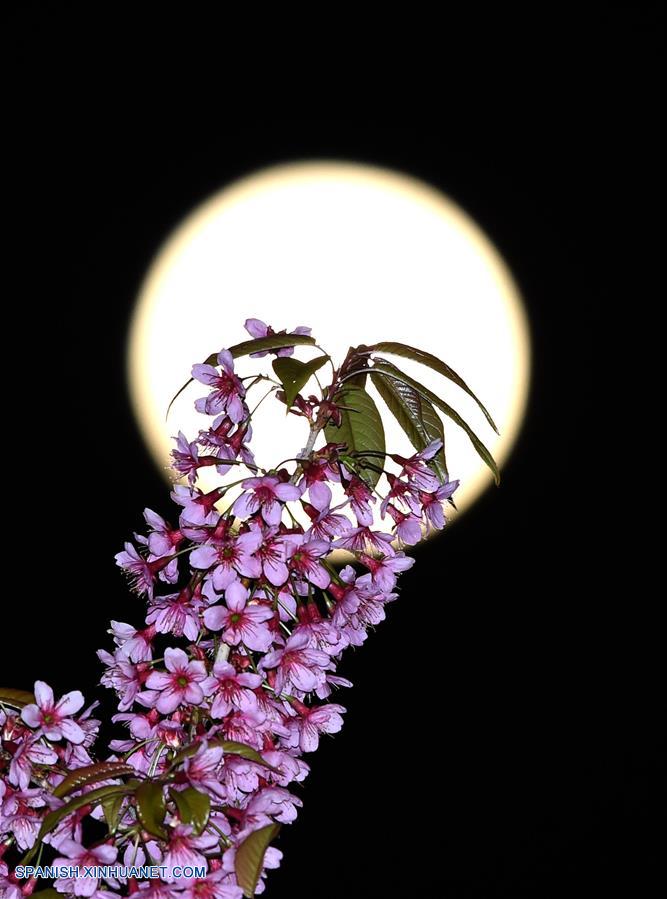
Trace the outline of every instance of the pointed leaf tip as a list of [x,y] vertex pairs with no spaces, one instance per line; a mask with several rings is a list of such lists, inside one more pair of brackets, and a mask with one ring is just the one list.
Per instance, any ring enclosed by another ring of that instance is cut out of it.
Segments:
[[[431,403],[410,386],[398,380],[371,373],[371,380],[387,407],[403,430],[415,449],[420,452],[434,440],[438,439],[442,441],[443,447],[429,463],[436,473],[441,483],[445,483],[448,476],[444,447],[445,439],[443,424]],[[398,369],[390,363],[384,362],[385,367],[400,373]]]
[[276,837],[280,829],[280,825],[274,823],[252,832],[237,848],[235,859],[235,868],[237,879],[247,899],[253,898],[262,872],[265,854],[270,844]]
[[500,484],[500,473],[492,454],[472,430],[465,420],[448,404],[422,384],[391,364],[387,364],[384,360],[377,359],[374,364],[373,371],[384,376],[401,382],[413,388],[421,396],[439,409],[460,427],[464,430],[478,454],[493,473],[496,484]]
[[273,361],[272,366],[284,389],[286,404],[289,410],[294,403],[296,396],[306,384],[312,375],[322,367],[328,359],[326,354],[304,363],[290,357],[279,357]]
[[375,344],[371,349],[375,352],[383,352],[404,357],[420,363],[443,375],[462,389],[475,401],[494,431],[499,434],[498,428],[487,409],[463,379],[447,364],[432,354],[414,347],[399,342],[386,341]]

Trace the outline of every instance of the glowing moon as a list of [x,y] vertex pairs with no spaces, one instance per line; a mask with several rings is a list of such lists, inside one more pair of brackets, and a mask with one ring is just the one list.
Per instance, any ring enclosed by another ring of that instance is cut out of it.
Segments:
[[[262,319],[277,329],[309,324],[315,337],[333,357],[341,360],[350,345],[394,339],[432,352],[458,371],[488,407],[502,432],[500,438],[491,432],[473,401],[441,376],[404,358],[393,361],[456,407],[503,465],[516,438],[525,411],[530,375],[530,333],[519,291],[497,250],[471,218],[443,194],[424,183],[392,170],[339,162],[301,163],[267,168],[228,186],[190,213],[159,250],[141,287],[129,337],[129,384],[138,424],[159,466],[167,466],[172,436],[180,430],[193,437],[205,421],[192,408],[193,399],[206,391],[196,384],[178,398],[166,422],[168,402],[188,377],[192,362],[247,338],[241,324],[248,316]],[[255,428],[253,445],[258,465],[269,466],[294,455],[306,442],[305,420],[285,415],[284,406],[267,399]],[[445,418],[449,475],[462,480],[456,499],[460,516],[493,480],[463,433]],[[409,455],[412,451],[405,435],[393,421],[386,423],[388,448]],[[270,360],[239,359],[236,370],[248,375],[259,366],[270,372]]]

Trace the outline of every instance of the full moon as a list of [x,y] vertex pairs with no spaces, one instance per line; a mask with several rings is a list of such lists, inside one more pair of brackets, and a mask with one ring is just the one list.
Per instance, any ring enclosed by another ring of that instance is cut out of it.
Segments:
[[[387,340],[399,341],[431,352],[455,368],[491,412],[500,430],[500,438],[491,431],[474,402],[444,377],[407,359],[393,360],[458,410],[503,466],[515,441],[525,412],[530,376],[530,334],[519,290],[498,251],[476,223],[448,197],[427,184],[399,172],[354,163],[300,162],[264,169],[227,186],[188,214],[157,253],[142,284],[130,328],[128,363],[131,400],[142,433],[158,465],[166,471],[173,437],[180,429],[192,440],[205,420],[193,410],[193,400],[206,391],[199,383],[182,392],[166,418],[169,402],[189,376],[192,363],[249,337],[242,328],[246,317],[260,318],[278,330],[308,324],[317,340],[335,360],[341,361],[349,346]],[[307,429],[304,419],[285,414],[285,407],[269,398],[258,414],[252,444],[258,465],[268,467],[294,455],[305,444]],[[462,481],[456,495],[459,518],[492,483],[492,477],[462,431],[445,418],[447,461],[451,477]],[[407,455],[415,451],[390,415],[385,421],[387,449]],[[270,359],[250,360],[238,359],[236,369],[243,375],[270,370]],[[312,358],[314,351],[306,347],[297,357]],[[384,403],[368,386],[382,412]]]

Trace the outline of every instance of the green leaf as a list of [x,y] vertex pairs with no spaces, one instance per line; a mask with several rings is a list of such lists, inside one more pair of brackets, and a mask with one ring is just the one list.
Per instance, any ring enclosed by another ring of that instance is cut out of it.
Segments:
[[44,836],[51,832],[65,817],[83,807],[89,805],[94,806],[116,795],[126,795],[134,792],[137,786],[137,780],[126,784],[105,786],[96,789],[72,799],[64,805],[47,813],[43,821],[34,845],[24,857],[22,863],[27,864],[35,855]]
[[[421,451],[434,440],[439,439],[443,442],[443,447],[429,463],[433,467],[442,483],[447,480],[447,472],[444,445],[445,436],[442,421],[429,401],[421,397],[418,392],[408,385],[377,374],[371,374],[371,381],[416,450]],[[389,363],[383,365],[399,370]]]
[[39,897],[39,899],[62,899],[63,894],[59,892],[53,888],[47,888],[47,889],[38,891],[31,893],[32,897]]
[[494,421],[486,408],[462,378],[449,366],[435,356],[425,351],[397,342],[385,342],[374,344],[370,349],[379,352],[384,352],[408,358],[427,366],[446,377],[462,389],[475,401],[490,425],[497,434],[499,433]]
[[259,752],[249,745],[236,741],[211,739],[208,744],[210,746],[221,746],[226,754],[231,754],[238,755],[248,760],[253,761],[266,767],[273,771],[277,770],[263,759]]
[[[240,742],[214,738],[208,741],[209,747],[222,747],[225,754],[230,754],[237,755],[261,765],[273,771],[277,770],[262,758],[262,757],[254,748],[246,744]],[[171,769],[186,758],[190,757],[195,754],[200,749],[200,744],[196,743],[189,746],[177,753],[171,761]]]
[[33,693],[25,691],[9,688],[0,688],[0,702],[18,709],[25,707],[26,705],[35,703],[35,698]]
[[103,810],[104,816],[108,826],[110,834],[115,834],[118,828],[120,822],[122,806],[124,798],[124,794],[119,794],[102,801],[101,805]]
[[[378,453],[377,464],[382,467],[385,451],[385,436],[381,417],[375,403],[368,393],[362,388],[345,384],[336,396],[335,402],[345,408],[341,410],[342,419],[341,426],[337,427],[330,421],[325,428],[325,434],[328,442],[345,443],[351,453],[373,451]],[[366,469],[365,478],[371,487],[375,486],[381,474],[371,469]]]
[[341,370],[341,374],[345,374],[346,380],[344,382],[350,386],[365,388],[366,384],[368,363],[369,359],[369,350],[366,346],[362,345],[357,347],[350,347],[347,354]]
[[[295,346],[310,345],[315,345],[315,338],[306,335],[290,334],[275,334],[264,337],[245,341],[236,345],[229,347],[229,351],[234,359],[257,352]],[[208,357],[206,361],[210,364],[214,364],[217,359],[217,352]]]
[[132,766],[119,762],[103,762],[77,769],[69,773],[53,791],[54,795],[61,798],[87,785],[127,775],[136,775],[136,771]]
[[209,796],[190,787],[180,791],[170,788],[170,795],[177,807],[180,820],[185,824],[191,824],[196,835],[202,832],[208,822],[210,811],[210,800]]
[[272,824],[252,832],[237,849],[235,859],[235,869],[238,882],[242,888],[245,896],[249,899],[253,898],[262,871],[264,858],[267,849],[280,830],[280,825]]
[[[315,338],[305,335],[274,334],[266,337],[245,341],[228,348],[234,359],[242,357],[253,353],[288,347],[306,345],[315,345]],[[194,378],[189,378],[173,397],[169,404],[167,411],[168,415],[172,405],[181,393],[193,382]],[[216,365],[218,353],[216,352],[209,355],[205,360],[205,364]]]
[[274,360],[271,366],[284,387],[287,408],[291,408],[297,395],[315,372],[321,368],[329,358],[326,354],[305,363],[290,357],[280,357]]
[[146,780],[141,783],[136,791],[137,813],[140,821],[145,830],[158,837],[164,838],[166,834],[163,824],[166,812],[166,804],[163,785],[155,781]]
[[453,408],[426,387],[392,365],[388,364],[381,360],[375,360],[373,371],[408,385],[439,409],[465,431],[477,452],[493,473],[496,484],[500,483],[500,476],[499,471],[491,453],[479,439],[469,426]]

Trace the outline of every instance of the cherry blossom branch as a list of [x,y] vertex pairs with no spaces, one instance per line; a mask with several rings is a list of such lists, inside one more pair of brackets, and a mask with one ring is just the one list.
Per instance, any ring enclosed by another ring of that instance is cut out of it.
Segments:
[[[180,433],[172,453],[177,524],[146,508],[147,530],[115,557],[135,592],[146,600],[147,612],[141,626],[111,621],[112,648],[97,652],[105,668],[101,681],[119,700],[112,721],[127,728],[127,734],[94,753],[100,723],[77,690],[57,700],[48,684],[36,680],[33,692],[0,688],[0,893],[8,899],[22,899],[35,891],[44,850],[52,867],[88,869],[85,884],[67,872],[53,879],[55,890],[65,896],[94,895],[99,899],[141,893],[142,899],[239,899],[263,892],[267,872],[278,865],[283,854],[272,845],[280,825],[293,822],[302,803],[295,793],[310,771],[302,756],[317,749],[321,737],[341,730],[345,708],[329,700],[334,692],[351,684],[336,672],[347,647],[361,645],[395,599],[398,575],[414,563],[403,550],[421,540],[423,529],[443,528],[444,508],[459,484],[446,475],[441,425],[424,388],[372,353],[380,347],[431,366],[471,392],[451,369],[427,354],[395,342],[351,349],[338,369],[305,328],[277,332],[255,318],[245,321],[252,339],[225,349],[192,368],[192,379],[205,385],[208,392],[194,403],[208,424],[193,440]],[[307,443],[297,455],[268,470],[257,468],[250,446],[252,416],[271,393],[310,423]],[[409,457],[387,452],[379,412],[362,384],[369,375],[416,450]],[[239,357],[261,358],[271,352],[277,381],[262,372],[240,377],[234,367]],[[276,384],[251,411],[247,406],[247,391],[262,379]],[[207,493],[200,488],[199,474],[211,467],[223,481]],[[296,346],[315,346],[323,355],[304,363],[292,358]],[[351,553],[356,565],[338,570],[331,560],[339,549]],[[315,372],[328,360],[333,382],[323,390]],[[229,470],[244,464],[255,476],[226,481]],[[240,485],[242,492],[226,510],[217,506],[231,488]],[[312,377],[319,386],[320,397],[301,393]],[[376,514],[392,522],[389,533],[377,527]],[[317,437],[324,432],[327,443],[316,452]],[[159,864],[157,879],[146,867]]]

